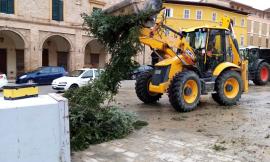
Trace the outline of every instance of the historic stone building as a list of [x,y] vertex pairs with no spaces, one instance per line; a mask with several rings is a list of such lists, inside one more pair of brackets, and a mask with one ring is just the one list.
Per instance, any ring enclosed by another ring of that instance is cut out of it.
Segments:
[[[231,0],[201,0],[201,2],[212,3],[217,4],[222,6],[226,6],[237,10],[249,13],[248,17],[247,18],[247,30],[248,28],[247,37],[247,45],[263,47],[264,48],[270,48],[270,8],[265,10],[260,10],[248,5]],[[268,1],[264,2],[268,4]]]
[[250,6],[232,1],[230,3],[231,7],[236,9],[239,10],[244,11],[249,13],[248,20],[248,44],[250,45],[264,47],[269,48],[270,46],[270,40],[269,42],[270,36],[270,9],[262,10],[256,9]]
[[107,4],[103,1],[99,0],[16,0],[0,0],[0,72],[7,74],[8,78],[13,79],[18,75],[26,71],[32,70],[41,66],[64,66],[68,71],[86,66],[99,67],[103,67],[107,59],[108,59],[104,48],[96,39],[89,37],[87,32],[83,30],[82,25],[83,21],[80,14],[85,13],[91,13],[93,10],[102,8]]

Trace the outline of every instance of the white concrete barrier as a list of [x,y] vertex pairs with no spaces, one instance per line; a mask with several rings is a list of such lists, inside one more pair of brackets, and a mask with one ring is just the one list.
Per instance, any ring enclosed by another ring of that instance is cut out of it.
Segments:
[[48,95],[44,95],[37,97],[12,101],[7,101],[0,97],[0,162],[70,162],[69,118],[68,115],[68,104],[66,99],[56,94],[52,94]]

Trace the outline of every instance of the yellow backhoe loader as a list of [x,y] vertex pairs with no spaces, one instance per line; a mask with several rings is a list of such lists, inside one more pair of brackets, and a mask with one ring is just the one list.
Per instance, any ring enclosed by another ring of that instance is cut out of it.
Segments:
[[[152,48],[153,53],[150,55],[155,56],[154,66],[154,70],[141,74],[136,81],[136,92],[139,99],[145,103],[153,103],[158,101],[164,93],[168,93],[170,103],[177,111],[186,112],[190,111],[197,107],[201,95],[206,95],[211,93],[214,100],[221,105],[231,106],[236,104],[243,92],[248,92],[248,79],[247,66],[248,62],[241,59],[236,38],[234,36],[234,32],[232,26],[232,20],[227,17],[223,17],[220,26],[203,26],[186,29],[182,31],[176,31],[170,27],[165,25],[164,18],[160,18],[155,22],[157,16],[153,16],[147,21],[141,30],[140,42]],[[140,0],[126,0],[105,10],[109,14],[117,15],[122,14],[134,14],[150,8],[160,12],[162,8],[162,0],[150,0],[146,1]]]

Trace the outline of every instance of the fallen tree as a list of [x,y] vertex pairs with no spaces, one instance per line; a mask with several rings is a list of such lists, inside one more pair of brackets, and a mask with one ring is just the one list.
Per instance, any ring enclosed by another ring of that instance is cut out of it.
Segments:
[[83,18],[89,32],[103,44],[111,55],[111,58],[109,62],[106,66],[105,72],[95,81],[87,86],[74,90],[67,91],[64,96],[69,99],[70,113],[70,123],[71,145],[73,151],[86,149],[91,144],[99,143],[110,140],[124,137],[129,134],[135,129],[147,124],[146,122],[138,121],[135,115],[124,111],[116,107],[111,106],[110,102],[117,93],[120,86],[120,81],[126,78],[131,71],[136,67],[136,62],[132,59],[141,49],[141,44],[139,40],[139,36],[142,23],[146,21],[152,14],[152,11],[148,11],[130,15],[120,16],[112,16],[104,14],[102,11],[97,11],[89,15],[84,14]]

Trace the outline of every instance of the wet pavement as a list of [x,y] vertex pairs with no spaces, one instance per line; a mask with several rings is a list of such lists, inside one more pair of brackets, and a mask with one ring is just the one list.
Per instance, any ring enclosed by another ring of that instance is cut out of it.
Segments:
[[140,161],[160,162],[164,161],[173,162],[211,161],[215,162],[220,161],[243,161],[245,162],[260,161],[270,162],[270,85],[261,87],[251,85],[249,93],[243,94],[241,99],[237,106],[228,107],[220,106],[213,101],[210,96],[203,96],[200,104],[198,108],[191,112],[185,113],[178,113],[170,106],[167,95],[164,95],[158,104],[150,105],[145,105],[138,100],[134,91],[134,81],[125,81],[116,98],[117,102],[116,104],[131,112],[135,112],[140,119],[148,121],[149,125],[125,138],[91,146],[86,150],[82,152],[77,152],[72,155],[72,162],[95,162],[99,161],[122,162],[142,162]]

